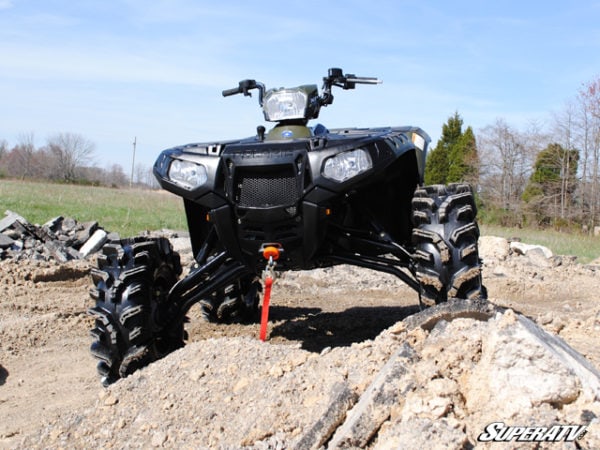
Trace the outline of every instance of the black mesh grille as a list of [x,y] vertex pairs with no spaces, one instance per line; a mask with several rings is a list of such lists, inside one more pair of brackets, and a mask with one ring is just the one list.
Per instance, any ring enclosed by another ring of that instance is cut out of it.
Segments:
[[236,198],[239,205],[243,207],[265,207],[281,205],[290,205],[295,203],[299,199],[299,195],[296,177],[294,175],[293,169],[285,167],[275,171],[263,172],[244,170],[239,174],[236,186],[237,193]]

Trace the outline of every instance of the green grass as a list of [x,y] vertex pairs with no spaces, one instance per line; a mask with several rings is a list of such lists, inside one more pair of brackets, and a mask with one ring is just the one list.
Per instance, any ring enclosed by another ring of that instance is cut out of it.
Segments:
[[182,199],[164,191],[157,191],[133,189],[114,189],[110,188],[7,180],[0,180],[0,220],[4,215],[5,210],[10,210],[19,214],[32,223],[42,224],[57,216],[71,217],[81,222],[96,221],[107,231],[119,233],[122,237],[133,236],[145,230],[156,230],[164,228],[179,230],[187,229]]
[[578,257],[578,262],[583,263],[587,263],[600,257],[600,238],[578,233],[563,233],[551,229],[543,230],[524,228],[508,228],[492,225],[481,225],[481,234],[497,236],[507,238],[520,238],[522,242],[533,244],[542,245],[550,249],[554,254],[561,255],[574,255]]
[[[114,189],[110,188],[7,180],[0,180],[0,219],[7,209],[18,213],[32,223],[42,224],[52,218],[60,215],[73,218],[79,221],[97,221],[105,230],[119,233],[122,237],[133,236],[145,230],[156,230],[164,228],[179,230],[187,229],[182,199],[164,191],[158,191],[131,189]],[[481,234],[512,238],[518,238],[527,243],[543,245],[551,249],[555,254],[576,255],[580,263],[586,263],[600,257],[600,237],[595,238],[587,235],[562,233],[551,230],[508,228],[490,225],[481,225]]]

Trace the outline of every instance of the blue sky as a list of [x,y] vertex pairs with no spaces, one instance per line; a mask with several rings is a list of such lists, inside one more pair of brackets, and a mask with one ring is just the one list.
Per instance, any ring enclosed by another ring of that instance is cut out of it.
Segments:
[[352,74],[381,77],[383,85],[358,87],[355,91],[336,91],[334,104],[322,110],[319,121],[329,127],[350,126],[418,125],[438,141],[443,123],[457,110],[466,124],[477,130],[501,118],[519,129],[532,120],[543,121],[576,95],[582,84],[600,75],[600,1],[403,1],[249,1],[135,0],[0,0],[0,138],[14,146],[22,133],[34,133],[36,146],[44,145],[48,137],[59,132],[79,133],[96,144],[95,163],[102,168],[118,162],[127,170],[131,165],[132,141],[137,136],[136,162],[151,165],[161,150],[179,144],[250,136],[263,121],[256,100],[239,96],[223,98],[220,90],[237,86],[239,79],[254,78],[272,87],[320,83],[329,67],[340,67]]

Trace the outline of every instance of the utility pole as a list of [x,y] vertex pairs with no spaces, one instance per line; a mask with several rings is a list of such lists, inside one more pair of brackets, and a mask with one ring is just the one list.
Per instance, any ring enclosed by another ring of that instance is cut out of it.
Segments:
[[134,137],[133,146],[132,166],[131,173],[130,184],[130,188],[132,188],[133,182],[134,173],[135,161],[135,155],[136,149],[137,137]]

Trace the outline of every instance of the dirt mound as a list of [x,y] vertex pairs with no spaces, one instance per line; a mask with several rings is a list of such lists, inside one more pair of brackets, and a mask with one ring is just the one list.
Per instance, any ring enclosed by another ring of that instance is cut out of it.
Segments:
[[456,312],[451,304],[416,314],[417,295],[391,277],[350,267],[287,274],[275,283],[272,301],[270,342],[259,343],[257,325],[218,326],[200,323],[198,310],[191,309],[190,344],[105,390],[100,387],[89,352],[91,319],[87,317],[89,278],[77,278],[88,270],[85,260],[66,264],[0,262],[0,416],[0,446],[11,448],[182,447],[205,448],[396,448],[406,442],[426,448],[489,448],[495,443],[478,442],[478,437],[498,438],[513,432],[513,447],[538,448],[535,443],[515,441],[536,436],[579,438],[568,447],[600,448],[600,352],[593,337],[600,331],[600,302],[597,297],[598,273],[595,267],[577,265],[572,258],[545,257],[543,252],[517,253],[502,245],[484,253],[484,276],[492,301],[477,314]]
[[[475,444],[489,423],[502,422],[531,427],[547,424],[587,424],[600,414],[600,373],[561,340],[547,333],[523,316],[500,309],[472,318],[450,313],[436,315],[433,310],[399,323],[373,340],[317,354],[289,346],[264,344],[248,338],[210,339],[192,344],[109,388],[86,408],[50,423],[33,439],[22,443],[27,447],[41,442],[55,447],[181,446],[219,448],[236,448],[247,446],[254,448],[318,448],[326,444],[331,448],[396,448],[409,439],[431,448],[463,448]],[[579,441],[590,448],[600,445],[599,436],[587,432]],[[451,304],[438,308],[447,313]]]

